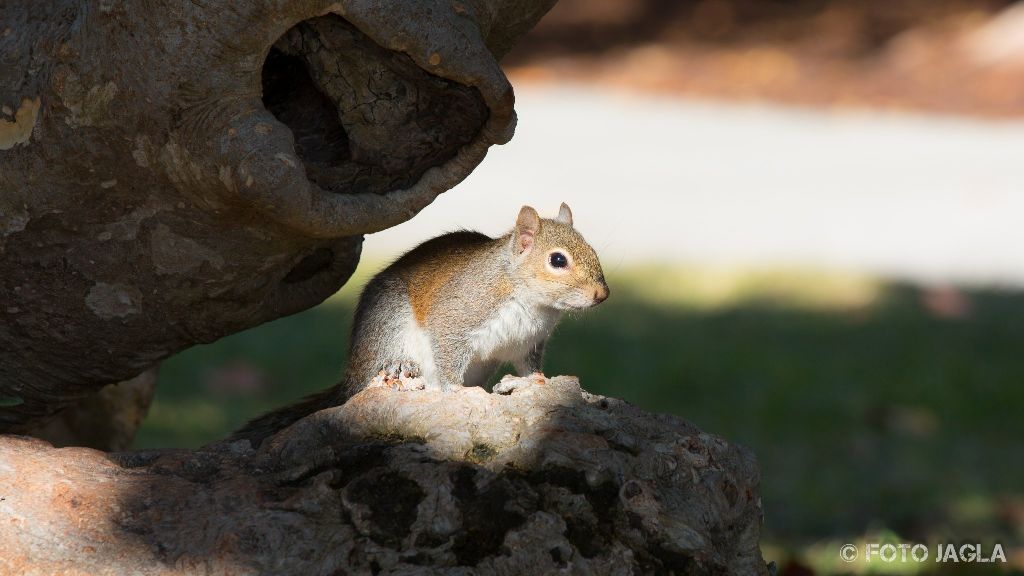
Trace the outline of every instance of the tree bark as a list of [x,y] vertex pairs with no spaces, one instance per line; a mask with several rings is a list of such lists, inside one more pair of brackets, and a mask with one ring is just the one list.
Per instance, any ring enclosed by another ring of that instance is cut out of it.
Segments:
[[111,383],[131,379],[178,350],[311,307],[335,291],[348,279],[359,259],[362,235],[404,222],[471,172],[492,144],[507,142],[514,128],[513,92],[496,61],[550,6],[554,0],[262,0],[247,2],[132,0],[8,0],[0,9],[0,431],[19,431]]
[[0,573],[153,574],[678,574],[767,575],[758,545],[761,516],[758,469],[753,455],[674,416],[648,414],[624,402],[585,393],[573,377],[530,378],[510,395],[490,394],[477,387],[450,393],[369,387],[342,406],[321,411],[274,435],[254,450],[248,440],[218,443],[201,449],[106,454],[83,448],[54,449],[40,440],[8,436],[0,440]]

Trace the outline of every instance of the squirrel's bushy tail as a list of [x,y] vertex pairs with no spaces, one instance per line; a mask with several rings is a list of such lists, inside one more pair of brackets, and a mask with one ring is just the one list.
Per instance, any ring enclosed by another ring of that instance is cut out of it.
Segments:
[[228,440],[233,441],[244,439],[249,439],[254,448],[260,446],[264,440],[301,419],[320,410],[342,404],[346,400],[344,385],[339,385],[309,396],[294,404],[269,412],[250,421],[244,426],[231,434]]

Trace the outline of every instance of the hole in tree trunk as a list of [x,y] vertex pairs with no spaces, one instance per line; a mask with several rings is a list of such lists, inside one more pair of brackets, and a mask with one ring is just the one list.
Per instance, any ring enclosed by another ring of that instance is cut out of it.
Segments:
[[414,185],[426,170],[452,159],[461,147],[472,141],[486,121],[489,112],[478,90],[434,75],[418,67],[407,55],[382,48],[340,16],[330,15],[303,21],[288,31],[270,50],[262,71],[263,103],[270,112],[293,131],[297,153],[311,181],[324,189],[346,193],[384,193]]
[[263,102],[266,108],[293,132],[296,151],[301,160],[308,165],[329,166],[339,165],[349,159],[348,139],[333,102],[317,88],[309,74],[301,57],[288,55],[276,48],[271,48],[263,67],[262,76]]

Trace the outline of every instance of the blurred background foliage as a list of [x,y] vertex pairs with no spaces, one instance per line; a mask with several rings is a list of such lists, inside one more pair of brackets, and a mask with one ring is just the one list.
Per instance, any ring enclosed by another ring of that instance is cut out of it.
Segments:
[[[1017,285],[925,281],[874,272],[769,262],[747,266],[648,258],[606,264],[613,297],[592,311],[565,320],[548,348],[547,374],[577,374],[589,391],[624,398],[647,409],[680,414],[704,429],[752,448],[762,464],[765,556],[788,575],[873,573],[964,574],[1024,572],[1024,294]],[[505,60],[518,91],[539,84],[576,83],[686,98],[759,101],[820,108],[848,107],[1005,118],[1024,115],[1024,6],[1003,0],[563,0]],[[390,255],[370,251],[354,277],[337,295],[315,308],[180,354],[162,364],[156,400],[136,443],[140,447],[197,446],[220,438],[247,419],[335,383],[343,370],[352,310],[361,285]],[[933,552],[937,542],[1002,543],[1010,560],[1007,565],[841,563],[837,554],[842,543],[925,541]]]

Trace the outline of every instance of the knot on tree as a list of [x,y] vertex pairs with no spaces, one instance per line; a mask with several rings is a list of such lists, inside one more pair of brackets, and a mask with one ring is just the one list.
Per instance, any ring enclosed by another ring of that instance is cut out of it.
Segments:
[[[0,469],[0,505],[17,521],[0,526],[1,570],[56,570],[69,564],[86,573],[117,572],[191,574],[205,570],[287,574],[365,573],[500,574],[768,574],[757,546],[761,517],[757,466],[751,452],[704,433],[680,418],[647,413],[625,402],[585,393],[574,378],[535,379],[506,396],[470,387],[454,393],[367,388],[342,406],[320,411],[279,432],[254,449],[247,440],[213,444],[197,451],[175,450],[105,455],[82,449],[55,450],[40,442],[9,437],[0,439],[7,465]],[[39,542],[61,543],[41,548]]]

